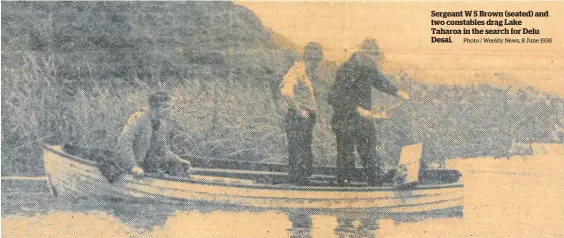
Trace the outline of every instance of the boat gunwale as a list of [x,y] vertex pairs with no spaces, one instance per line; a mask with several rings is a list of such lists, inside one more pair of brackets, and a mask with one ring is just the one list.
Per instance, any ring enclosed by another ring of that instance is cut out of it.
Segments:
[[[333,212],[344,211],[348,212],[353,211],[362,211],[364,212],[372,210],[376,211],[396,209],[399,208],[406,208],[429,205],[439,204],[449,202],[454,202],[463,201],[463,197],[459,197],[455,198],[449,199],[444,199],[433,201],[420,203],[408,204],[401,204],[382,207],[351,207],[329,208],[316,208],[308,207],[304,208],[286,207],[283,206],[277,207],[288,210],[293,210],[297,209],[301,211],[309,210],[324,211],[329,210]],[[182,198],[155,193],[151,193],[143,192],[152,196],[167,200],[180,202],[184,202],[186,200]],[[249,207],[261,209],[273,208],[270,206],[263,207],[254,205],[238,204],[223,202],[217,202],[220,204],[231,206],[236,206]],[[270,199],[279,200],[285,198],[276,198],[254,197],[246,197],[253,199]],[[406,214],[428,212],[426,211],[418,211],[416,212],[401,212]],[[306,201],[316,201],[319,199],[303,199]],[[214,202],[205,200],[196,200],[202,202],[207,202],[218,203]],[[331,200],[323,200],[329,202],[333,200]],[[458,207],[463,207],[463,205],[459,205]]]
[[[408,196],[400,197],[394,195],[390,196],[389,195],[385,196],[374,197],[352,198],[315,198],[293,197],[267,197],[263,196],[243,195],[236,195],[237,197],[259,199],[259,198],[278,199],[299,199],[315,201],[337,201],[335,200],[344,201],[369,200],[379,200],[402,199],[422,198],[427,197],[438,197],[446,194],[444,193],[432,193],[430,194],[412,194]],[[183,192],[183,191],[187,191],[200,193],[204,193],[210,195],[223,195],[209,192],[191,191],[189,190],[171,187],[167,187],[158,185],[150,185],[153,187],[160,189],[165,189]],[[140,183],[136,181],[128,181],[129,183],[140,186],[147,186],[147,184]]]
[[[183,178],[168,176],[165,177],[147,174],[143,177],[157,180],[161,180],[169,182],[180,182],[196,184],[210,185],[227,187],[251,189],[287,190],[299,191],[344,192],[403,192],[438,189],[458,188],[462,188],[464,184],[457,182],[458,183],[453,183],[434,185],[420,185],[414,188],[406,189],[398,189],[391,186],[383,187],[332,187],[310,186],[298,186],[292,185],[286,186],[282,186],[263,184],[237,184],[214,181],[209,181],[191,178]],[[51,147],[57,146],[59,145],[43,145],[44,149],[70,160],[83,164],[97,168],[95,162],[69,154],[63,151]],[[135,180],[135,182],[144,181],[141,179]]]

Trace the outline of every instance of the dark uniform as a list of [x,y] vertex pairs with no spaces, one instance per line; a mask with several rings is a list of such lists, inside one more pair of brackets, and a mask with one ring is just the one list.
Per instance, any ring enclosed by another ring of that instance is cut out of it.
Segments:
[[347,180],[350,181],[354,167],[354,153],[355,147],[362,161],[365,172],[366,179],[370,185],[377,185],[381,182],[379,178],[380,174],[380,159],[376,151],[377,140],[375,127],[371,119],[367,119],[359,115],[356,108],[360,107],[371,111],[372,101],[372,87],[389,94],[397,95],[398,89],[393,80],[390,80],[381,73],[377,65],[364,62],[366,53],[359,52],[356,53],[340,67],[337,73],[335,82],[330,91],[328,99],[333,108],[332,127],[333,131],[336,135],[337,149],[338,153],[337,162],[337,179],[339,183],[343,183]]

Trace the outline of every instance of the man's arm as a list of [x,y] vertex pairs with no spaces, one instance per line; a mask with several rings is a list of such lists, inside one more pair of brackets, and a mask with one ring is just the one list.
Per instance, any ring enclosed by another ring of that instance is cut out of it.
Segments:
[[187,160],[181,158],[169,149],[169,147],[167,144],[166,149],[166,154],[167,158],[171,159],[173,161],[183,164],[187,165],[189,169],[191,167],[191,163]]
[[294,89],[296,85],[298,82],[298,77],[300,76],[300,72],[298,72],[297,65],[294,65],[283,78],[282,82],[280,84],[280,92],[284,100],[288,105],[289,109],[299,110],[299,107],[297,101],[295,100]]
[[[372,80],[372,86],[382,92],[399,97],[401,97],[407,100],[410,97],[404,92],[399,90],[394,80],[382,74],[379,69],[371,69],[368,74]],[[359,115],[365,118],[370,119],[382,119],[389,118],[387,112],[383,112],[379,114],[373,114],[370,110],[363,108],[359,106],[356,109]]]
[[398,96],[399,89],[393,79],[390,78],[385,75],[378,69],[375,69],[371,71],[373,81],[372,84],[374,88],[378,89],[378,90],[391,95]]
[[134,168],[138,167],[135,157],[134,152],[134,143],[136,131],[137,131],[139,126],[138,119],[142,112],[136,112],[130,116],[120,135],[118,139],[118,144],[119,158],[120,162],[124,165],[126,170],[130,171]]
[[344,86],[342,82],[343,80],[341,70],[338,70],[338,71],[335,77],[335,80],[329,91],[327,101],[328,99],[328,103],[332,106],[335,107],[339,105],[339,101],[343,99],[342,98],[339,93],[343,86]]
[[[309,117],[309,111],[301,109],[299,104],[295,97],[294,90],[297,84],[299,83],[300,77],[304,77],[305,71],[305,64],[302,62],[297,62],[288,72],[284,77],[282,81],[280,86],[281,90],[281,94],[284,99],[288,105],[289,109],[295,110],[299,112],[300,117],[305,118]],[[309,90],[313,99],[315,96],[313,90]],[[312,103],[315,105],[315,102]]]
[[170,149],[170,142],[172,138],[172,134],[168,127],[167,128],[168,124],[163,123],[162,125],[166,126],[165,127],[166,135],[164,147],[165,158],[168,160],[187,165],[187,169],[191,167],[191,163],[187,160],[181,158],[171,150]]
[[375,69],[373,73],[374,74],[373,79],[373,87],[385,93],[396,96],[400,97],[407,100],[409,98],[408,94],[400,90],[393,79],[381,73],[380,69]]

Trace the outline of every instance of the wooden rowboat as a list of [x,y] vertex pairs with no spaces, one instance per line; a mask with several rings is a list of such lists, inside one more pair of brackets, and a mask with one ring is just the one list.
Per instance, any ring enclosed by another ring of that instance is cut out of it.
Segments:
[[[44,160],[46,172],[53,191],[58,197],[110,197],[128,199],[147,199],[165,202],[203,201],[212,203],[264,208],[283,209],[348,210],[374,211],[384,213],[411,213],[456,208],[462,208],[463,200],[463,185],[457,182],[458,178],[448,183],[425,184],[405,189],[397,189],[391,186],[375,187],[342,187],[330,186],[330,176],[322,174],[332,171],[327,167],[316,168],[316,172],[321,173],[315,177],[321,182],[310,186],[297,186],[284,183],[283,165],[254,163],[254,166],[246,165],[246,170],[229,168],[242,165],[232,161],[195,158],[189,158],[195,167],[190,178],[167,177],[147,175],[139,179],[127,174],[117,181],[110,183],[97,168],[96,162],[64,151],[62,146],[44,146]],[[251,162],[240,162],[244,165]]]

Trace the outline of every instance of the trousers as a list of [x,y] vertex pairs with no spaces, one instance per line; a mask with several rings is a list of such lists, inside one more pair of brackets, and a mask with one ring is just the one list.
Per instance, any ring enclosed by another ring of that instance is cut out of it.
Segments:
[[377,141],[376,134],[376,129],[372,121],[364,118],[355,117],[348,120],[339,122],[339,126],[333,126],[333,131],[336,135],[337,149],[337,180],[340,184],[347,180],[351,181],[355,166],[355,159],[354,152],[357,151],[362,162],[363,168],[363,176],[369,185],[381,185],[381,159],[376,150]]
[[313,166],[312,141],[313,131],[315,124],[316,117],[315,113],[310,113],[307,118],[300,117],[299,112],[295,110],[288,110],[285,120],[286,126],[286,131],[288,146],[289,171],[288,172],[291,182],[298,182],[302,181],[313,174]]

